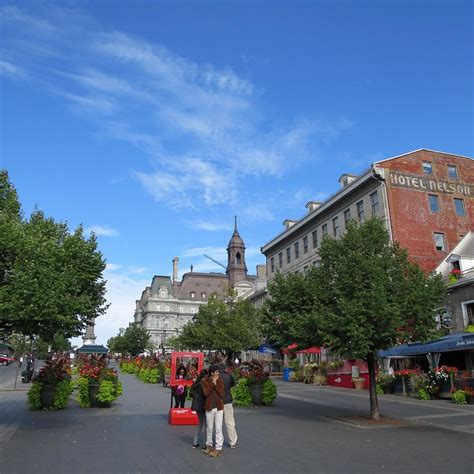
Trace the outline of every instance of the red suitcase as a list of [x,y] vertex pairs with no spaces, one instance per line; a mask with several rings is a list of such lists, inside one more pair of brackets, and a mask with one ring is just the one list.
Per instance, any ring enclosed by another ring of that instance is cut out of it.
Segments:
[[169,413],[168,421],[170,425],[198,425],[199,423],[198,418],[196,412],[189,408],[170,408]]

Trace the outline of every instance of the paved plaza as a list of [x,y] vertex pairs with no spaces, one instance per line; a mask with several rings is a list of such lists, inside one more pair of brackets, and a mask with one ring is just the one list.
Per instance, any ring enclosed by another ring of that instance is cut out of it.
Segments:
[[72,398],[66,410],[55,412],[29,411],[26,407],[26,384],[18,384],[18,390],[11,390],[15,368],[10,367],[0,375],[0,473],[216,473],[370,473],[374,472],[397,473],[407,472],[426,473],[472,473],[474,468],[474,405],[458,406],[446,401],[424,401],[388,395],[379,397],[382,415],[398,419],[397,424],[377,427],[354,424],[349,417],[353,415],[367,415],[369,408],[368,393],[332,387],[321,387],[277,381],[279,395],[273,407],[235,408],[240,447],[234,450],[225,447],[221,458],[214,459],[191,447],[194,426],[170,426],[167,421],[171,392],[160,385],[146,385],[130,375],[121,375],[125,393],[110,409],[80,409]]

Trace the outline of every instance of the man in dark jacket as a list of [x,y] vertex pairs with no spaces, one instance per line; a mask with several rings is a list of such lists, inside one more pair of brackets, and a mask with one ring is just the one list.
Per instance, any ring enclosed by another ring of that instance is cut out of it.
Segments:
[[203,445],[204,446],[206,438],[206,418],[204,405],[205,405],[206,398],[202,390],[201,382],[208,374],[207,369],[203,369],[197,378],[193,382],[191,389],[192,402],[191,409],[196,411],[198,417],[199,423],[198,427],[196,429],[193,442],[193,448]]
[[227,368],[224,364],[220,367],[222,371],[220,375],[224,383],[224,422],[228,439],[229,444],[231,448],[236,448],[237,444],[238,436],[235,428],[234,411],[233,409],[231,389],[235,385],[235,381],[233,376],[229,373]]
[[[212,457],[218,457],[222,455],[223,437],[222,429],[224,402],[223,404],[224,388],[224,384],[219,374],[219,365],[211,365],[209,369],[209,376],[204,378],[201,383],[202,389],[206,399],[204,407],[206,412],[206,447],[203,453],[208,454]],[[215,430],[215,446],[213,449],[213,436]]]

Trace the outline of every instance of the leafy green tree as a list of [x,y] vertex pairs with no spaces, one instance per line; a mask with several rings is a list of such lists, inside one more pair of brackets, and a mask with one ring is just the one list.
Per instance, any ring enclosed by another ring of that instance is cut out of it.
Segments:
[[259,341],[257,326],[256,310],[249,301],[237,301],[234,296],[222,301],[214,294],[209,297],[208,303],[199,307],[199,311],[194,320],[186,325],[179,336],[173,339],[173,345],[177,348],[199,350],[217,350],[228,358],[234,352],[258,345]]
[[[311,337],[302,337],[298,327],[314,327],[312,342],[317,344],[322,340],[332,353],[342,356],[366,359],[369,371],[371,416],[376,419],[380,417],[375,386],[376,352],[402,342],[427,340],[435,334],[435,311],[445,297],[445,288],[440,276],[426,275],[415,265],[408,260],[407,253],[396,244],[391,243],[383,222],[379,219],[372,218],[359,225],[354,222],[349,223],[346,233],[339,239],[324,238],[320,250],[321,265],[312,269],[305,278],[307,285],[303,290],[313,292],[314,298],[312,308],[293,299],[298,316],[294,325],[287,317],[288,334],[294,338],[285,340],[307,345],[311,344]],[[288,312],[287,308],[273,303],[271,316],[275,319]],[[287,286],[282,280],[272,290],[292,288],[290,282]],[[272,299],[277,302],[281,300],[280,296],[272,293]],[[268,314],[263,323],[272,326]]]
[[146,350],[152,350],[153,346],[150,340],[150,336],[148,332],[138,324],[134,323],[130,323],[126,329],[121,328],[118,335],[109,339],[108,342],[108,347],[111,352],[123,353],[127,353],[132,356],[136,356],[142,353]]
[[0,326],[6,335],[16,333],[31,336],[40,336],[45,342],[53,342],[54,335],[61,335],[67,338],[81,334],[88,321],[103,314],[107,307],[105,303],[105,282],[102,277],[102,273],[105,268],[105,261],[98,250],[95,235],[85,238],[81,225],[72,234],[65,223],[57,223],[51,218],[46,218],[41,211],[35,210],[27,221],[22,219],[19,202],[13,187],[9,182],[7,172],[1,172],[0,180],[0,253],[2,257],[0,265]]

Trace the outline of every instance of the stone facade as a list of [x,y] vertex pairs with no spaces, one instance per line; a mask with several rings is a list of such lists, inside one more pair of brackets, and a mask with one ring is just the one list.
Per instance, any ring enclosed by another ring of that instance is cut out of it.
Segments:
[[178,335],[184,326],[198,313],[200,305],[206,304],[210,295],[214,293],[223,298],[228,294],[229,288],[233,288],[241,298],[255,291],[256,286],[263,279],[252,275],[248,275],[245,260],[245,245],[237,229],[237,222],[227,248],[228,258],[226,273],[203,273],[191,271],[184,274],[181,281],[178,281],[178,257],[173,258],[173,277],[165,276],[154,276],[150,287],[145,288],[140,299],[136,301],[134,321],[146,329],[150,333],[152,341],[157,348],[167,349],[166,341],[169,337]]

